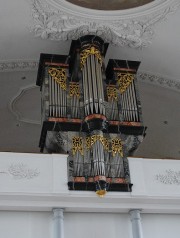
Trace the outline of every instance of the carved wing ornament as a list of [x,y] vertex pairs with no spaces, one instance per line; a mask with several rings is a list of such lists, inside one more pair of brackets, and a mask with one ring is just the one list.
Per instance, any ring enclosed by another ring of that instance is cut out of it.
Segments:
[[[120,14],[121,11],[113,11],[113,14],[108,17],[107,12],[99,14],[94,10],[91,17],[89,13],[80,12],[82,8],[70,4],[66,6],[67,2],[62,0],[32,0],[32,15],[34,22],[31,30],[35,35],[44,39],[57,40],[68,40],[77,39],[84,35],[91,34],[98,35],[106,41],[115,45],[126,46],[137,48],[141,48],[146,46],[151,43],[151,40],[154,33],[153,27],[159,22],[166,18],[167,15],[175,11],[180,5],[180,0],[161,0],[161,3],[157,4],[155,0],[153,4],[148,4],[143,7],[144,11],[137,12],[137,8],[133,9],[132,8],[132,15],[126,14]],[[135,14],[133,12],[136,11]]]
[[134,79],[134,75],[129,73],[118,73],[117,76],[118,80],[117,81],[117,85],[118,83],[120,93],[123,94],[127,89]]
[[50,68],[49,67],[48,72],[52,78],[57,82],[55,83],[58,83],[63,90],[66,90],[67,87],[66,86],[67,75],[66,74],[66,69],[62,68],[56,69],[58,68]]

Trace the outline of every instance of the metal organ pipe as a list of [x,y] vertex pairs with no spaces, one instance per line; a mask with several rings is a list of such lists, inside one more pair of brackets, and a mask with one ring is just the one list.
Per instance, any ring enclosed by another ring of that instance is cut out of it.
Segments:
[[134,105],[134,109],[136,121],[139,121],[139,116],[137,104],[136,96],[135,91],[135,89],[134,80],[131,85],[132,91],[132,96]]
[[134,85],[134,78],[135,78],[134,74],[131,74],[127,72],[128,73],[117,73],[117,84],[118,84],[121,96],[121,102],[122,112],[124,119],[124,121],[127,121],[138,122],[139,120],[138,110],[136,97]]
[[99,109],[100,109],[99,113],[105,115],[104,99],[104,91],[102,78],[102,74],[101,67],[100,62],[99,64],[97,57],[95,60],[96,71],[97,73],[97,85],[98,93],[99,105]]
[[79,83],[74,82],[70,82],[69,86],[70,90],[69,88],[69,93],[71,100],[71,114],[72,118],[79,118],[79,105],[80,91],[80,87]]
[[[83,87],[84,91],[84,98],[85,112],[86,116],[92,114],[100,114],[105,115],[104,96],[102,76],[102,72],[101,69],[102,67],[96,55],[92,53],[92,54],[86,56],[85,55],[86,59],[83,66],[82,67]],[[82,54],[86,54],[83,51]]]
[[50,113],[49,113],[51,117],[66,117],[67,115],[66,107],[67,105],[67,101],[66,82],[67,77],[66,74],[66,69],[62,68],[53,68],[49,67],[48,69],[49,77],[49,97],[50,105],[49,107]]
[[91,67],[91,73],[92,79],[93,85],[92,83],[93,89],[93,93],[94,103],[95,113],[98,113],[98,101],[97,86],[97,76],[95,70],[95,66],[94,55],[90,55]]
[[[49,88],[49,115],[51,118],[52,114],[52,84],[51,77],[48,73]],[[46,66],[46,71],[48,71],[48,69]]]
[[96,185],[96,193],[100,196],[104,196],[106,192],[106,180],[105,167],[105,163],[104,150],[106,145],[105,144],[105,139],[103,136],[103,132],[101,131],[94,131],[95,135],[94,133],[91,137],[92,150],[93,158],[94,176],[95,181]]
[[94,103],[92,89],[93,91],[92,84],[92,78],[91,69],[90,60],[88,56],[86,62],[87,73],[88,83],[89,99],[89,104],[90,114],[93,114],[94,112],[93,108],[94,104],[93,106]]

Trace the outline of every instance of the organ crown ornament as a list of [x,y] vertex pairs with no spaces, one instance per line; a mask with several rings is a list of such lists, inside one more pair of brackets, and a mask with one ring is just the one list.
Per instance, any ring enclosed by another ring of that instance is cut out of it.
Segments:
[[141,106],[138,94],[136,75],[140,62],[115,59],[110,59],[105,70],[104,59],[108,46],[100,37],[88,35],[72,42],[69,55],[61,55],[41,54],[40,59],[37,80],[37,85],[40,86],[42,94],[42,128],[39,146],[41,150],[50,153],[68,153],[68,188],[71,190],[84,190],[95,191],[98,196],[103,197],[107,192],[114,191],[131,191],[132,188],[127,157],[133,153],[144,137],[145,128],[142,121]]

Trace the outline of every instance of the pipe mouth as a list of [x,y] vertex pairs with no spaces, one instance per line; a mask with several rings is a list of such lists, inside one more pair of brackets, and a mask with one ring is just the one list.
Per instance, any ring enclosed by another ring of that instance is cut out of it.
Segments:
[[102,198],[106,195],[107,191],[105,190],[97,190],[96,193],[98,196]]

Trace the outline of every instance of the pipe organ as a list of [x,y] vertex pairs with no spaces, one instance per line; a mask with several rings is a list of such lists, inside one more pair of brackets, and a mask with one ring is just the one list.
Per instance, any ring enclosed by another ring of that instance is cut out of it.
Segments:
[[105,69],[104,59],[108,46],[99,36],[88,35],[72,42],[69,55],[61,55],[41,54],[40,59],[37,80],[37,85],[40,86],[42,94],[42,128],[39,146],[42,152],[53,153],[68,153],[68,186],[70,190],[84,190],[95,191],[100,196],[104,196],[107,191],[131,191],[132,183],[131,185],[127,156],[132,155],[144,137],[146,128],[143,126],[141,108],[138,92],[136,75],[140,62],[114,59],[110,59]]

